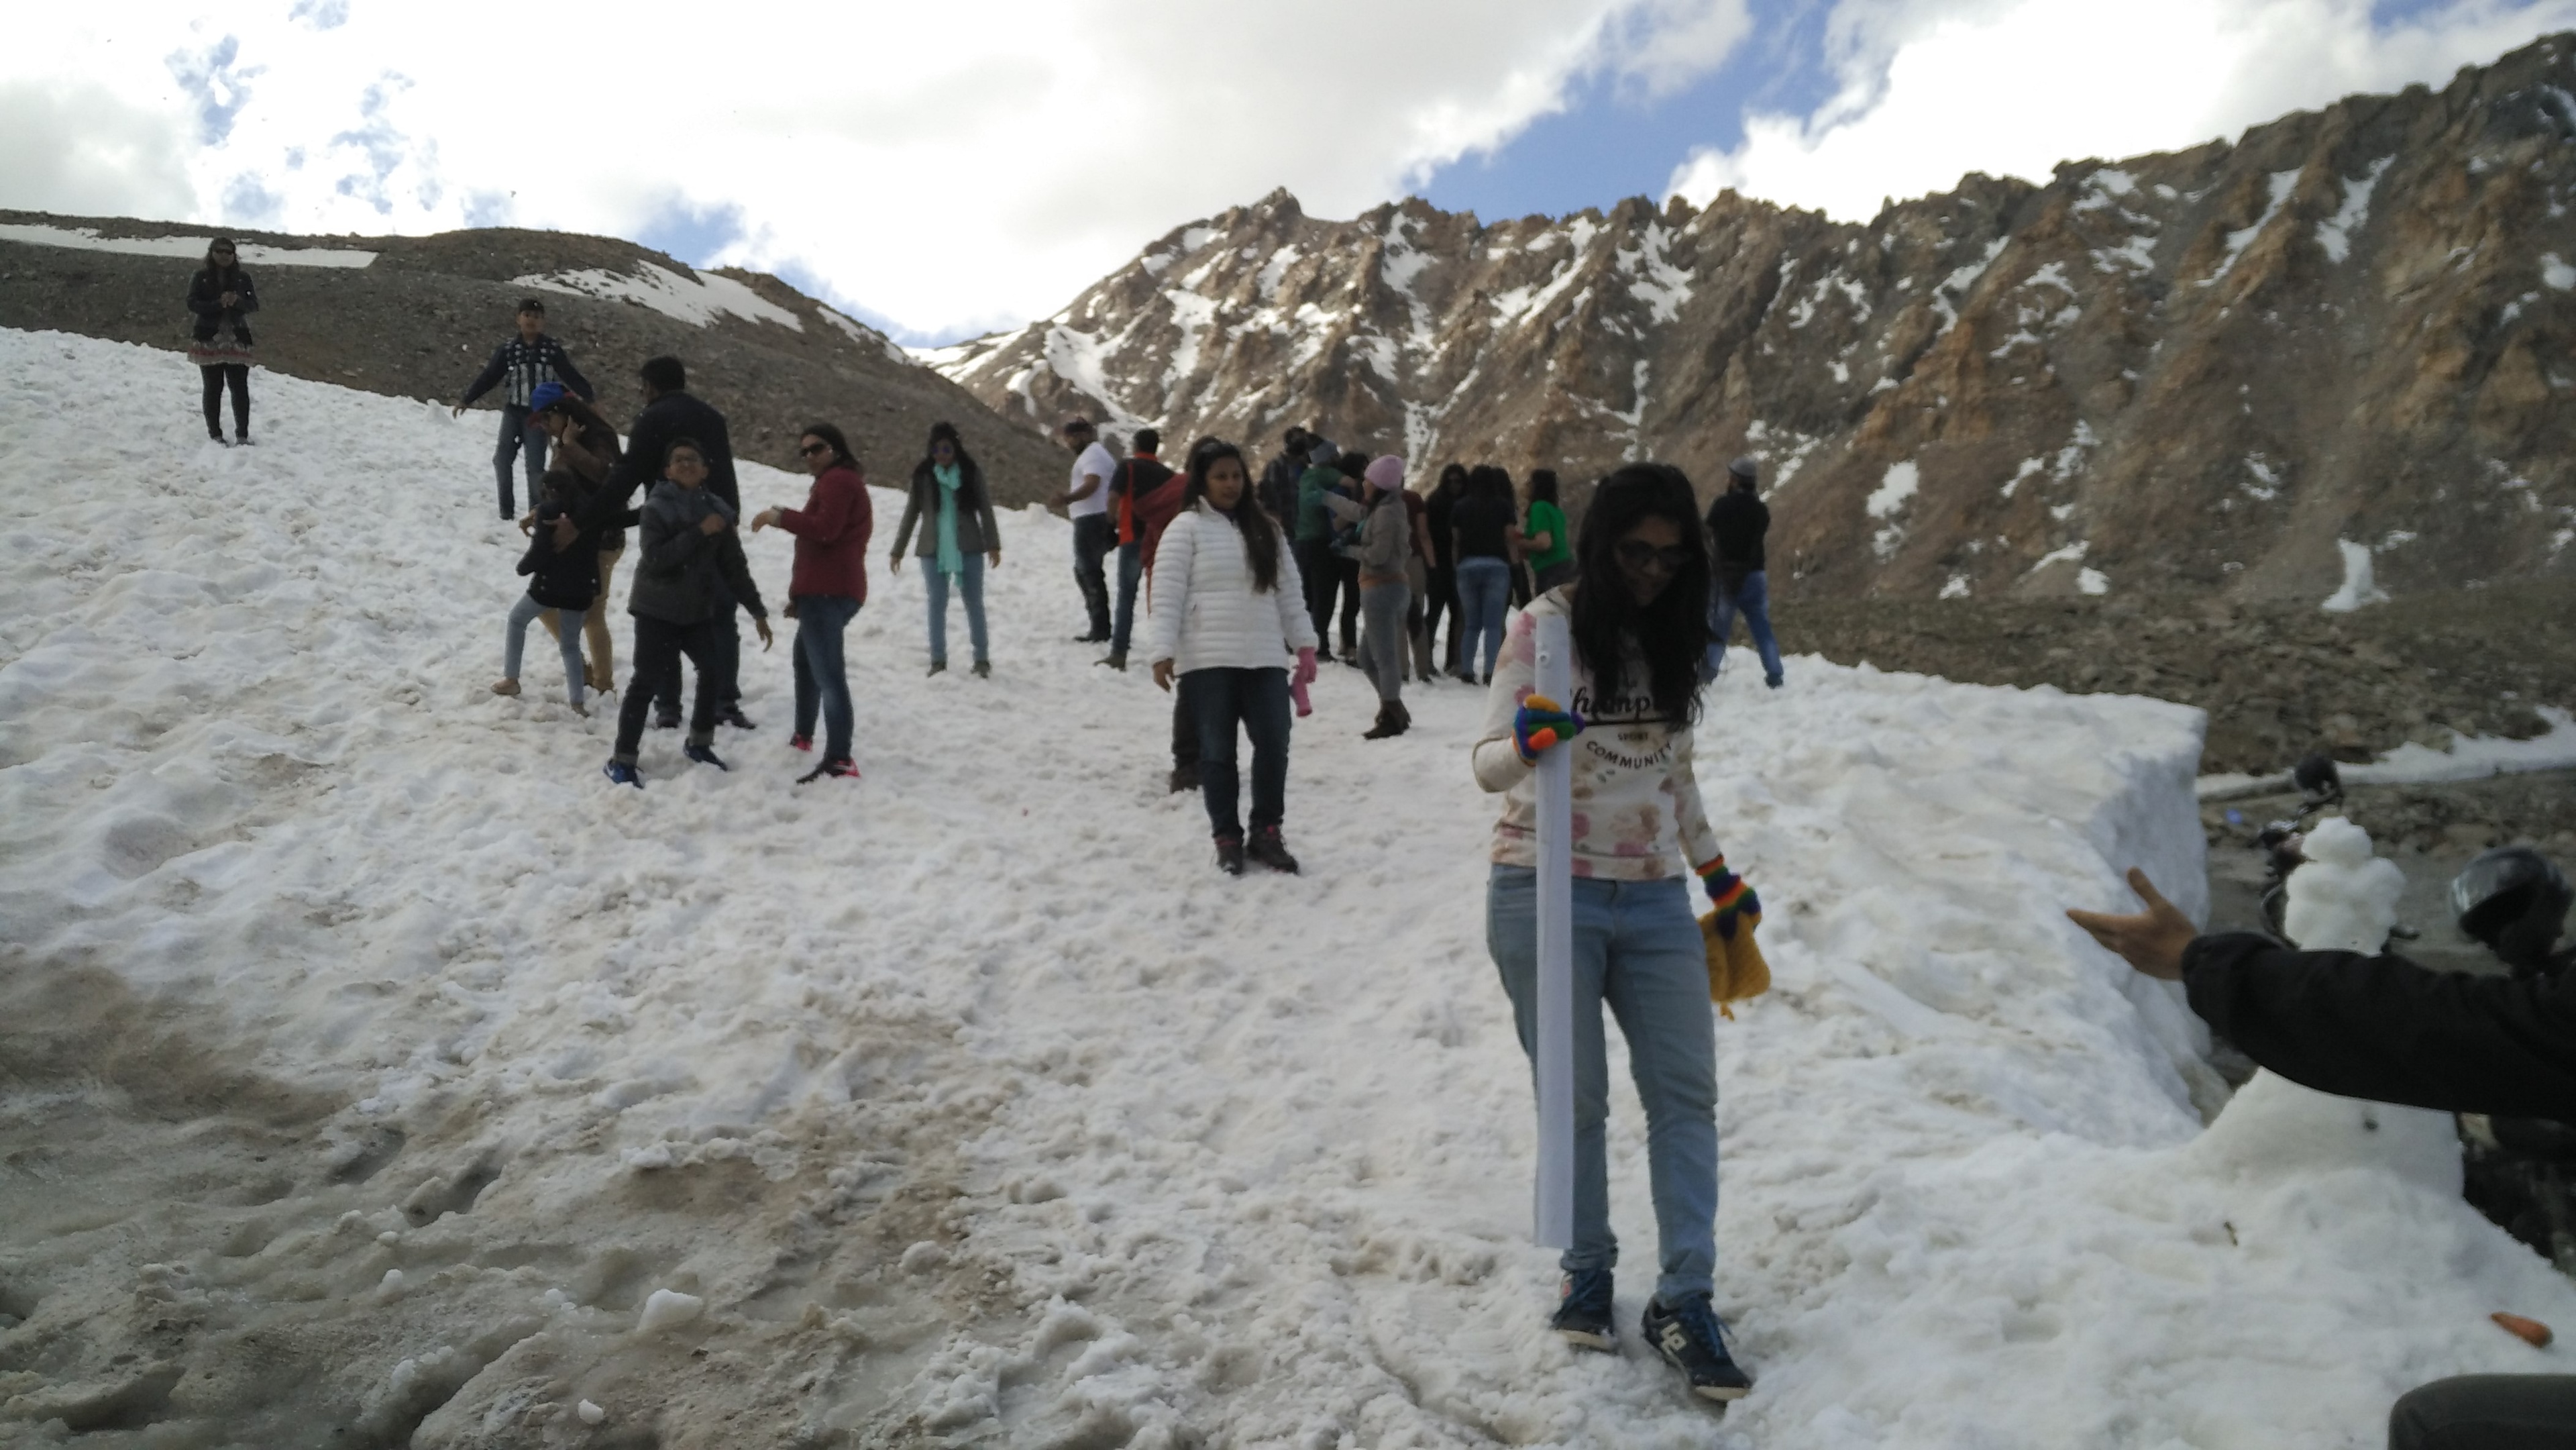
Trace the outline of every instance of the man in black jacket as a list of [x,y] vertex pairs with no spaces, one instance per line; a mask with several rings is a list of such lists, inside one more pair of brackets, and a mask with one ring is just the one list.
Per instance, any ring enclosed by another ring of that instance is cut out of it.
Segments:
[[1281,452],[1271,460],[1265,469],[1256,491],[1257,502],[1279,523],[1284,537],[1294,539],[1298,498],[1298,485],[1307,464],[1310,435],[1302,426],[1290,426],[1284,435]]
[[539,299],[522,299],[516,315],[517,334],[500,344],[451,414],[457,416],[498,383],[507,383],[495,460],[501,518],[516,517],[512,472],[514,456],[524,456],[532,507],[541,501],[540,481],[545,469],[548,434],[531,421],[531,398],[536,388],[545,382],[560,382],[586,402],[596,401],[594,392],[559,343],[545,333],[545,308]]
[[[2149,909],[2127,917],[2071,909],[2069,918],[2149,977],[2183,983],[2192,1010],[2264,1068],[2319,1091],[2429,1109],[2576,1120],[2576,974],[2512,977],[2435,972],[2398,956],[2294,950],[2258,933],[2203,935],[2134,868],[2127,879]],[[2466,1376],[2422,1386],[2399,1399],[2391,1414],[2391,1450],[2446,1450],[2473,1445],[2501,1450],[2576,1444],[2576,1376]]]
[[[726,421],[720,412],[688,392],[684,364],[674,356],[657,356],[640,365],[638,377],[647,401],[630,427],[628,449],[577,517],[585,530],[627,512],[636,493],[662,477],[663,459],[672,443],[685,437],[700,444],[708,474],[703,487],[738,517],[741,505]],[[719,721],[741,729],[755,728],[742,714],[737,676],[741,633],[732,607],[722,610],[721,642],[717,646]],[[655,700],[655,727],[676,729],[681,722],[677,672],[667,675]]]
[[1728,488],[1712,504],[1705,519],[1713,539],[1718,578],[1713,580],[1710,601],[1711,642],[1703,675],[1714,680],[1721,665],[1737,614],[1741,612],[1764,665],[1766,684],[1776,690],[1784,681],[1780,652],[1768,618],[1765,543],[1769,521],[1768,509],[1755,494],[1757,463],[1750,456],[1737,458],[1729,465]]

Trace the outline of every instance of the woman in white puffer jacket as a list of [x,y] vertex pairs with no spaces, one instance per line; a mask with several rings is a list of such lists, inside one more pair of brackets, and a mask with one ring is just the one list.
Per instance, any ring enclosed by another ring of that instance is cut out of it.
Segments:
[[[1151,663],[1156,685],[1170,691],[1177,675],[1181,710],[1198,725],[1202,790],[1222,870],[1239,876],[1247,856],[1274,870],[1293,873],[1299,868],[1281,838],[1291,712],[1291,655],[1298,685],[1313,681],[1317,640],[1297,566],[1276,525],[1250,496],[1248,468],[1238,448],[1222,440],[1204,439],[1191,448],[1182,510],[1161,535],[1153,567],[1150,599]],[[1251,837],[1247,843],[1239,815],[1238,724],[1253,742]]]

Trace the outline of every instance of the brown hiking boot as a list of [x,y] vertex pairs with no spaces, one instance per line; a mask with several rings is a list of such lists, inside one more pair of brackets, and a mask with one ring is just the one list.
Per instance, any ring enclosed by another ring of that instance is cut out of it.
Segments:
[[1285,847],[1278,827],[1273,826],[1256,829],[1243,849],[1248,858],[1272,870],[1286,874],[1299,874],[1299,864]]

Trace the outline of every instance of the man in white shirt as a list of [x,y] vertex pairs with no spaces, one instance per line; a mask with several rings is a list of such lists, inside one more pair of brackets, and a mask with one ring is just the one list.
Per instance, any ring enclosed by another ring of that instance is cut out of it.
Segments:
[[1112,638],[1110,599],[1103,562],[1115,544],[1115,531],[1108,509],[1110,500],[1109,483],[1117,468],[1115,459],[1097,437],[1093,423],[1078,412],[1065,418],[1060,433],[1068,449],[1077,455],[1070,472],[1069,489],[1058,501],[1073,524],[1074,574],[1089,616],[1089,629],[1081,642],[1106,642]]

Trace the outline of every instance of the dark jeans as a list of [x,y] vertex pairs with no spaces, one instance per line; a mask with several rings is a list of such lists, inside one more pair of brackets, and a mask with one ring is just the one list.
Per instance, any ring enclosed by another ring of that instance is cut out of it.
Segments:
[[[1456,577],[1454,565],[1432,568],[1428,575],[1423,628],[1426,636],[1434,645],[1442,669],[1454,671],[1458,667],[1464,619],[1456,589]],[[1438,640],[1440,621],[1445,610],[1450,622],[1450,634],[1445,647],[1440,647]]]
[[851,758],[854,711],[846,674],[843,641],[844,631],[861,608],[859,601],[846,596],[807,596],[796,599],[797,629],[793,644],[795,692],[795,734],[811,738],[819,709],[826,732],[825,760],[843,760]]
[[1202,792],[1214,836],[1241,838],[1244,829],[1238,810],[1237,725],[1250,736],[1253,747],[1251,825],[1254,830],[1279,826],[1284,818],[1284,795],[1291,724],[1291,701],[1285,668],[1207,668],[1180,675],[1179,691],[1197,726]]
[[691,743],[712,741],[721,675],[716,662],[728,636],[727,621],[721,618],[682,625],[636,614],[633,672],[621,706],[613,759],[630,764],[634,763],[653,696],[668,691],[676,694],[681,656],[685,655],[698,671],[697,688],[689,732]]
[[1200,748],[1196,721],[1190,710],[1190,697],[1184,690],[1176,689],[1174,695],[1172,738],[1173,763],[1176,769],[1194,768],[1199,764]]
[[2391,1450],[2560,1450],[2576,1443],[2576,1375],[2472,1375],[2436,1381],[2408,1392],[2395,1403],[2390,1414],[2388,1444]]
[[1730,638],[1735,617],[1742,615],[1764,666],[1766,682],[1777,687],[1783,680],[1782,657],[1767,614],[1767,578],[1763,569],[1743,573],[1735,589],[1730,593],[1724,573],[1712,583],[1709,626],[1712,637],[1702,674],[1712,680],[1717,674]]
[[246,364],[202,365],[204,418],[211,437],[220,437],[220,403],[226,387],[230,391],[236,436],[246,436],[249,413]]
[[1293,550],[1300,572],[1310,616],[1320,646],[1319,653],[1329,656],[1331,652],[1330,623],[1339,576],[1329,539],[1297,541]]
[[1117,595],[1111,639],[1113,655],[1124,656],[1129,649],[1142,570],[1141,543],[1128,543],[1118,547]]
[[1073,519],[1074,572],[1089,618],[1089,634],[1105,640],[1111,636],[1112,626],[1109,594],[1102,563],[1115,544],[1115,527],[1110,517],[1106,512]]
[[500,516],[505,519],[516,518],[512,473],[514,455],[524,455],[531,507],[542,502],[541,480],[546,464],[549,436],[542,427],[532,422],[529,408],[506,405],[502,411],[499,435],[494,458],[497,479]]
[[[702,688],[709,682],[706,677],[712,674],[719,715],[738,706],[740,694],[737,678],[741,646],[738,607],[728,606],[726,612],[712,621],[716,637],[707,663],[698,663]],[[652,703],[665,714],[678,715],[681,678],[675,662],[674,667],[653,692]],[[692,662],[697,664],[697,656],[691,655]]]

